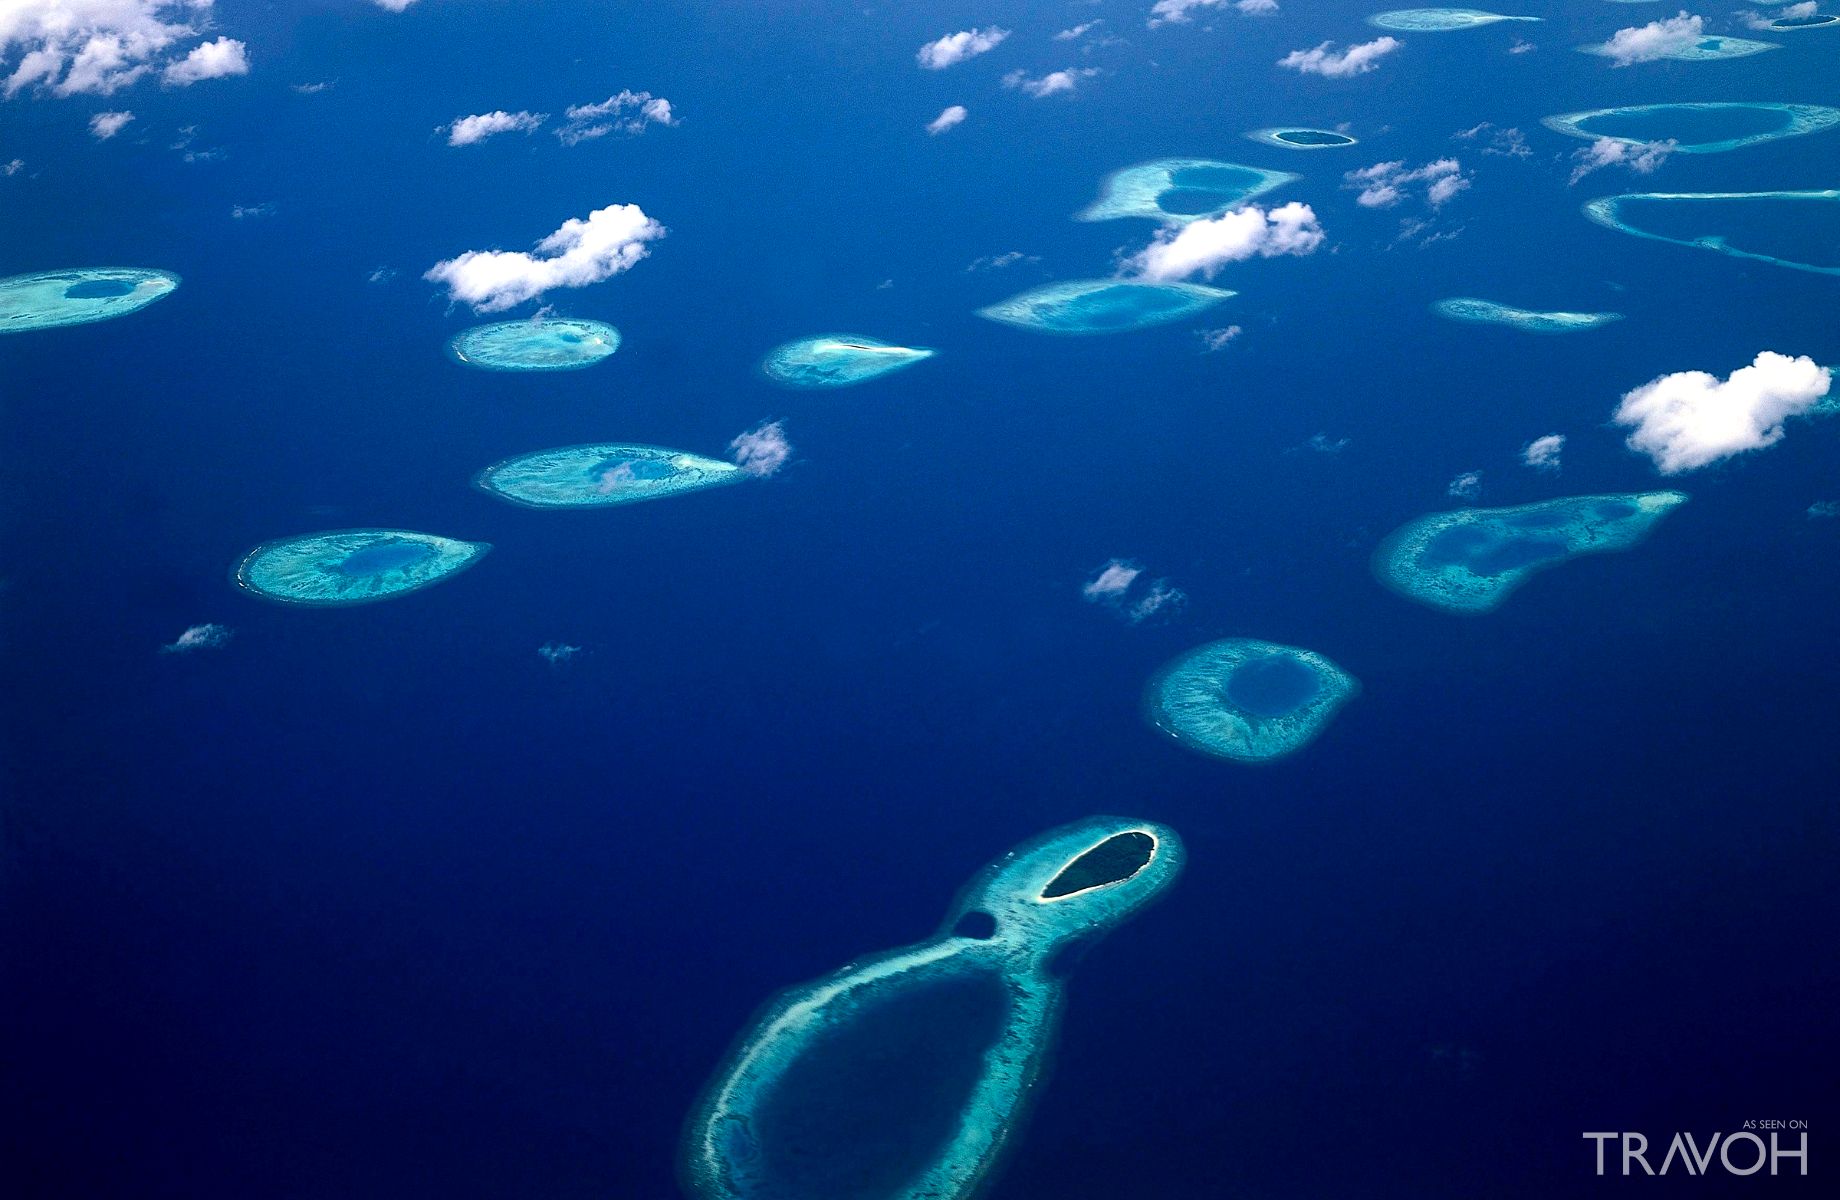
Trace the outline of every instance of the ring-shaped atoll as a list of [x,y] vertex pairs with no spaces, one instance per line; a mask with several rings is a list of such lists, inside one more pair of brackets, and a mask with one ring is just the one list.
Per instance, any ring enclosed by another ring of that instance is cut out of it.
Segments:
[[1623,314],[1612,312],[1536,311],[1518,308],[1479,298],[1458,297],[1439,300],[1432,305],[1432,310],[1439,315],[1459,322],[1501,325],[1532,333],[1556,334],[1589,330],[1623,319]]
[[1295,150],[1316,150],[1347,147],[1358,144],[1358,139],[1338,131],[1299,126],[1279,126],[1249,131],[1244,136],[1265,145]]
[[1235,638],[1220,640],[1189,650],[1164,666],[1152,679],[1145,692],[1145,714],[1152,724],[1192,750],[1241,762],[1263,762],[1294,753],[1316,738],[1343,705],[1360,693],[1359,681],[1324,656],[1309,650],[1260,640]]
[[1369,17],[1368,24],[1391,31],[1416,33],[1453,31],[1473,28],[1505,21],[1532,22],[1543,20],[1537,17],[1500,14],[1486,11],[1463,8],[1434,7],[1383,12]]
[[[1559,133],[1588,141],[1609,140],[1637,147],[1660,141],[1673,141],[1675,152],[1700,154],[1721,153],[1777,139],[1817,133],[1840,124],[1840,110],[1830,106],[1760,102],[1684,102],[1612,107],[1545,117],[1542,124]],[[1761,114],[1767,125],[1755,122],[1752,131],[1721,139],[1692,140],[1682,135],[1687,128],[1668,129],[1665,122],[1677,116],[1685,128],[1708,118],[1733,114]],[[1635,135],[1590,128],[1595,123],[1654,120],[1658,126]]]
[[22,274],[0,279],[0,332],[20,332],[92,323],[129,315],[171,294],[182,282],[177,274],[160,270],[133,268],[82,268]]
[[460,364],[495,371],[531,371],[540,372],[582,369],[593,365],[614,354],[621,345],[621,335],[614,326],[595,320],[547,317],[542,319],[491,323],[472,327],[456,335],[448,344],[449,356]]
[[1077,220],[1092,222],[1125,217],[1145,217],[1165,223],[1182,224],[1205,218],[1215,217],[1239,207],[1258,196],[1301,178],[1295,174],[1206,159],[1171,158],[1150,161],[1116,171],[1102,182],[1099,198],[1076,216]]
[[1091,943],[1162,894],[1180,874],[1185,851],[1173,830],[1153,822],[1099,816],[1049,831],[990,864],[964,888],[934,938],[856,961],[836,973],[777,995],[759,1012],[702,1094],[686,1126],[680,1170],[687,1193],[705,1200],[965,1200],[990,1180],[1036,1094],[1054,1045],[1064,994],[1064,978]]
[[509,458],[483,470],[475,479],[476,486],[500,499],[531,508],[593,508],[636,502],[740,482],[750,477],[737,465],[668,448],[633,443],[592,443],[543,450]]
[[[1582,207],[1586,216],[1600,225],[1642,238],[1708,250],[1732,256],[1820,274],[1840,275],[1840,257],[1831,263],[1808,263],[1767,254],[1732,245],[1725,234],[1714,232],[1678,237],[1641,228],[1629,220],[1624,210],[1629,202],[1654,201],[1682,205],[1710,202],[1790,202],[1829,203],[1840,202],[1840,190],[1708,193],[1632,193],[1599,198],[1588,202]],[[1839,208],[1833,214],[1840,217]]]
[[1828,28],[1840,23],[1840,15],[1816,13],[1802,16],[1779,17],[1768,22],[1767,29],[1771,31],[1784,32]]
[[1506,508],[1474,508],[1428,514],[1408,522],[1382,541],[1371,562],[1378,581],[1409,599],[1453,613],[1474,614],[1494,610],[1533,575],[1579,556],[1627,550],[1643,541],[1662,518],[1689,498],[1676,490],[1645,493],[1577,496]]
[[431,585],[476,563],[491,546],[400,529],[345,529],[279,539],[262,544],[244,556],[233,574],[238,587],[264,598],[292,605],[331,607],[361,604],[386,599]]
[[775,382],[794,388],[831,388],[855,385],[915,364],[933,356],[936,352],[929,348],[907,347],[853,334],[827,334],[792,341],[777,347],[767,355],[762,364],[762,371]]
[[1187,319],[1237,294],[1233,291],[1188,283],[1153,283],[1125,280],[1103,279],[1071,281],[1038,287],[977,311],[982,318],[1037,332],[1076,336],[1126,332]]
[[[1679,46],[1656,54],[1654,58],[1686,62],[1711,61],[1745,57],[1781,48],[1780,44],[1726,36],[1707,36],[1690,45]],[[1597,56],[1613,58],[1617,56],[1607,42],[1577,47],[1579,51]]]

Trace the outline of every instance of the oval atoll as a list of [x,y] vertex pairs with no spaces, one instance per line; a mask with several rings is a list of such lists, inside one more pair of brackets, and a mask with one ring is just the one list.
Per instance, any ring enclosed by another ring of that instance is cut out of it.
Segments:
[[1297,150],[1315,150],[1350,146],[1358,144],[1358,139],[1338,131],[1296,126],[1266,128],[1250,131],[1244,136],[1265,145]]
[[479,325],[458,333],[448,344],[449,356],[462,365],[497,371],[552,371],[582,369],[596,364],[619,350],[622,336],[614,326],[594,320],[545,317],[539,320],[509,321]]
[[92,323],[128,315],[171,294],[181,283],[178,275],[160,270],[132,268],[84,268],[23,274],[0,279],[0,332],[19,332]]
[[[1681,45],[1658,51],[1654,58],[1686,62],[1711,61],[1744,57],[1781,48],[1777,43],[1725,36],[1708,36],[1688,45]],[[1618,58],[1621,50],[1612,47],[1609,42],[1578,47],[1581,52],[1603,57]]]
[[735,464],[662,447],[628,443],[591,443],[544,450],[506,459],[482,471],[474,481],[482,490],[516,504],[536,508],[593,508],[647,500],[739,482],[750,476]]
[[762,370],[771,379],[786,386],[801,388],[832,388],[854,385],[915,364],[933,356],[933,349],[901,346],[858,335],[844,334],[826,334],[788,342],[772,350],[762,363]]
[[1488,11],[1463,8],[1434,7],[1391,11],[1376,14],[1368,18],[1368,23],[1379,28],[1397,32],[1442,32],[1468,29],[1501,22],[1531,22],[1543,20],[1537,17],[1500,14]]
[[1583,312],[1527,310],[1473,297],[1457,297],[1438,301],[1431,306],[1437,314],[1460,322],[1502,325],[1532,333],[1553,334],[1590,330],[1623,319],[1623,314],[1612,312]]
[[[1834,221],[1839,215],[1840,190],[1703,193],[1636,193],[1597,198],[1583,205],[1584,215],[1598,224],[1635,236],[1821,274],[1840,275],[1840,245],[1834,235]],[[1636,208],[1648,210],[1641,214],[1630,211]]]
[[1344,704],[1359,694],[1359,682],[1327,658],[1313,651],[1264,641],[1236,638],[1213,642],[1188,651],[1162,668],[1147,687],[1144,711],[1151,723],[1188,747],[1210,755],[1245,762],[1265,761],[1291,754],[1315,739]]
[[1032,331],[1066,335],[1089,335],[1125,332],[1189,318],[1237,294],[1233,291],[1188,283],[1153,283],[1114,279],[1072,281],[1042,286],[979,310],[977,316]]
[[1217,216],[1241,206],[1254,198],[1301,177],[1292,173],[1204,159],[1169,158],[1150,161],[1114,172],[1104,180],[1099,197],[1075,219],[1091,222],[1124,217],[1144,217],[1167,223],[1182,223]]
[[346,606],[381,600],[426,587],[476,563],[491,546],[399,529],[346,529],[268,541],[247,554],[234,571],[235,583],[246,591],[282,603],[309,606]]
[[1490,509],[1474,508],[1428,514],[1408,522],[1382,541],[1373,558],[1373,570],[1381,583],[1409,599],[1454,613],[1484,613],[1497,607],[1533,575],[1582,555],[1626,550],[1642,542],[1664,516],[1689,498],[1676,490],[1645,493],[1568,497],[1520,506]]
[[1594,141],[1605,138],[1628,145],[1643,146],[1656,142],[1673,142],[1675,152],[1694,154],[1721,153],[1777,139],[1818,133],[1840,123],[1840,108],[1818,105],[1753,102],[1683,102],[1611,107],[1544,117],[1545,126],[1567,136]]

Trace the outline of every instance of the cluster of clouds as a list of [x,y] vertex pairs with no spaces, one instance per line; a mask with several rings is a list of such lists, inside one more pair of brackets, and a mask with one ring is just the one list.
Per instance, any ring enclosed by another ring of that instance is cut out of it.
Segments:
[[1143,568],[1125,560],[1113,558],[1082,586],[1081,595],[1089,602],[1105,606],[1133,624],[1139,623],[1161,612],[1174,611],[1186,601],[1186,595],[1166,579],[1145,580],[1142,586],[1136,586],[1143,577]]
[[[633,135],[641,134],[650,124],[673,126],[679,123],[669,100],[647,93],[624,90],[603,102],[569,106],[556,136],[568,146],[617,132]],[[447,144],[456,147],[476,144],[496,135],[514,132],[533,134],[549,120],[549,113],[495,111],[461,117],[438,130],[447,134]]]
[[221,36],[174,58],[173,51],[181,43],[201,35],[211,16],[214,0],[5,0],[0,3],[0,91],[8,98],[29,87],[41,88],[55,96],[109,95],[156,72],[167,86],[187,86],[201,81],[249,73],[246,43]]
[[1537,470],[1556,472],[1561,468],[1561,456],[1566,440],[1564,435],[1555,433],[1542,436],[1534,439],[1521,449],[1521,458],[1524,465]]
[[1038,99],[1074,91],[1080,79],[1091,77],[1099,73],[1097,68],[1070,68],[1051,72],[1040,77],[1030,78],[1023,70],[1013,70],[1002,77],[1003,87],[1020,90],[1027,95]]
[[1631,143],[1605,137],[1597,139],[1574,154],[1575,165],[1568,182],[1574,185],[1595,171],[1610,166],[1622,166],[1638,174],[1653,174],[1679,146],[1676,139],[1639,143]]
[[1452,135],[1453,139],[1479,144],[1482,154],[1513,158],[1529,158],[1533,152],[1519,127],[1501,127],[1486,121]]
[[1698,468],[1738,454],[1768,447],[1785,437],[1784,421],[1811,412],[1829,393],[1833,384],[1829,372],[1810,358],[1765,351],[1723,380],[1702,370],[1665,374],[1625,394],[1614,415],[1614,423],[1633,429],[1626,440],[1629,448],[1650,458],[1661,473],[1671,475]]
[[1457,158],[1443,158],[1413,169],[1401,161],[1384,162],[1344,173],[1344,186],[1358,191],[1357,204],[1370,208],[1394,208],[1405,199],[1414,184],[1423,185],[1425,202],[1433,209],[1439,208],[1471,185],[1471,178],[1464,173]]
[[1334,51],[1332,42],[1326,41],[1311,49],[1292,51],[1276,64],[1302,73],[1334,78],[1344,78],[1366,73],[1376,69],[1381,59],[1399,49],[1404,44],[1391,36],[1383,36],[1369,42],[1353,45],[1342,51]]
[[1147,24],[1151,29],[1167,24],[1187,23],[1193,19],[1190,13],[1202,9],[1222,9],[1231,8],[1245,15],[1271,15],[1279,10],[1278,0],[1158,0],[1151,8]]
[[755,477],[767,477],[777,473],[790,461],[793,449],[786,436],[782,421],[769,421],[734,438],[730,445],[734,460],[742,470]]
[[1681,10],[1675,17],[1654,21],[1642,26],[1625,28],[1617,31],[1602,47],[1604,53],[1611,58],[1614,67],[1627,67],[1635,64],[1660,60],[1693,46],[1705,35],[1703,19]]
[[1210,280],[1224,265],[1257,257],[1299,256],[1315,252],[1326,238],[1312,207],[1295,201],[1267,210],[1253,204],[1213,217],[1160,231],[1150,245],[1127,261],[1126,267],[1134,276],[1155,283],[1200,276]]
[[1482,488],[1482,471],[1469,471],[1458,475],[1447,485],[1446,491],[1449,496],[1462,499],[1474,499],[1480,495]]
[[479,313],[502,311],[556,288],[585,286],[603,281],[629,269],[649,254],[649,243],[666,236],[665,226],[647,216],[637,205],[623,204],[596,209],[585,219],[573,218],[536,244],[535,252],[469,251],[434,265],[422,277],[447,287],[450,301],[467,304]]
[[1777,9],[1771,14],[1762,14],[1752,11],[1741,11],[1737,15],[1741,21],[1751,29],[1767,31],[1773,28],[1772,21],[1786,19],[1791,20],[1804,19],[1818,14],[1818,4],[1813,0],[1805,0]]

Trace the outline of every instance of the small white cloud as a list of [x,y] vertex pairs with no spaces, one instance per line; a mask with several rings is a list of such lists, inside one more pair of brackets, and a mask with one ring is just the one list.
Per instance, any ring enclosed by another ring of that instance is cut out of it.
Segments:
[[1280,10],[1277,0],[1235,0],[1234,6],[1240,13],[1248,15],[1270,15]]
[[234,632],[223,624],[206,623],[192,626],[184,630],[173,642],[163,645],[159,650],[164,654],[188,654],[199,650],[220,648],[232,638]]
[[1507,52],[1511,55],[1521,55],[1537,50],[1537,45],[1517,38],[1510,46]]
[[1077,25],[1060,31],[1053,36],[1056,41],[1072,41],[1081,38],[1098,26],[1103,23],[1102,20],[1095,20]]
[[1222,328],[1200,331],[1198,335],[1203,344],[1204,352],[1209,353],[1219,352],[1243,335],[1243,328],[1236,324]]
[[757,477],[771,476],[783,468],[790,459],[793,449],[787,439],[781,421],[766,422],[755,429],[737,436],[730,444],[734,460],[741,469]]
[[1200,9],[1232,8],[1245,15],[1267,15],[1277,12],[1279,7],[1277,0],[1158,0],[1151,8],[1147,24],[1151,29],[1167,24],[1180,24],[1192,21],[1191,13]]
[[942,70],[993,49],[1011,35],[1009,31],[993,25],[982,29],[965,30],[946,35],[921,47],[917,53],[917,59],[921,67],[932,70]]
[[1477,497],[1481,491],[1482,475],[1480,471],[1470,471],[1459,475],[1451,481],[1447,488],[1447,495],[1457,498],[1470,499]]
[[554,667],[560,667],[582,652],[583,647],[558,641],[550,641],[538,648],[537,653]]
[[962,105],[951,105],[941,111],[937,117],[926,126],[926,132],[930,135],[935,136],[953,129],[964,121],[968,115],[968,109]]
[[1811,520],[1828,520],[1840,518],[1840,501],[1818,501],[1811,504],[1805,511],[1806,517]]
[[565,145],[574,145],[616,132],[636,136],[653,124],[671,127],[680,123],[670,102],[645,91],[623,91],[602,102],[571,106],[565,112],[565,123],[556,135]]
[[1380,59],[1398,49],[1403,44],[1391,36],[1383,36],[1372,41],[1352,46],[1339,53],[1331,51],[1332,42],[1325,41],[1313,49],[1293,51],[1278,62],[1279,66],[1296,70],[1304,74],[1312,74],[1333,78],[1345,78],[1375,70]]
[[1590,146],[1579,149],[1573,156],[1577,163],[1568,181],[1574,185],[1596,170],[1619,164],[1637,174],[1653,174],[1679,146],[1675,139],[1633,144],[1605,137],[1594,140]]
[[307,83],[290,85],[291,90],[298,94],[307,95],[319,94],[331,89],[335,85],[330,81],[319,81]]
[[1006,88],[1017,89],[1034,98],[1042,98],[1074,91],[1080,79],[1093,76],[1099,73],[1097,68],[1071,68],[1052,72],[1038,78],[1030,78],[1021,70],[1012,71],[1003,76],[1002,83]]
[[1532,149],[1527,143],[1521,130],[1516,127],[1499,127],[1487,121],[1452,135],[1453,139],[1476,142],[1485,155],[1495,155],[1514,158],[1524,158],[1532,156]]
[[1472,184],[1469,176],[1465,175],[1458,160],[1446,157],[1412,169],[1402,161],[1384,162],[1344,173],[1344,186],[1358,191],[1357,204],[1370,208],[1391,208],[1402,202],[1413,184],[1424,184],[1426,203],[1436,209]]
[[23,159],[15,158],[4,163],[0,163],[0,177],[10,177],[17,174],[25,168],[26,164]]
[[1815,16],[1818,11],[1818,4],[1813,0],[1804,0],[1804,2],[1788,5],[1768,14],[1764,14],[1753,11],[1741,11],[1735,14],[1743,24],[1754,30],[1765,31],[1773,30],[1773,21],[1785,19],[1795,20]]
[[372,0],[376,5],[393,13],[401,13],[417,1],[415,0]]
[[498,134],[509,132],[532,133],[547,120],[547,114],[520,111],[515,113],[501,110],[466,116],[457,119],[438,130],[447,134],[447,145],[454,147],[474,145]]
[[1338,438],[1332,438],[1325,433],[1320,432],[1311,436],[1304,444],[1304,448],[1316,453],[1331,455],[1339,454],[1351,444],[1351,439],[1346,437]]
[[1602,47],[1604,53],[1612,59],[1614,67],[1625,67],[1638,63],[1656,61],[1693,46],[1703,37],[1703,19],[1681,10],[1676,17],[1651,22],[1646,25],[1618,30]]
[[1087,601],[1098,602],[1114,601],[1122,597],[1142,572],[1140,567],[1120,559],[1112,559],[1092,578],[1082,585],[1081,594]]
[[115,136],[129,123],[136,118],[132,111],[106,111],[93,114],[88,125],[90,134],[99,140],[107,140]]
[[1127,262],[1127,267],[1140,278],[1153,281],[1179,280],[1198,274],[1210,280],[1223,265],[1256,257],[1312,254],[1326,238],[1311,207],[1294,201],[1268,211],[1252,204],[1213,218],[1203,218],[1172,230],[1165,228],[1147,248]]
[[1160,578],[1153,582],[1147,591],[1129,606],[1126,614],[1129,621],[1134,624],[1140,623],[1165,610],[1173,611],[1186,602],[1186,594]]
[[1536,438],[1522,448],[1521,457],[1524,464],[1537,470],[1558,471],[1561,465],[1561,456],[1566,440],[1562,434],[1549,434]]
[[274,204],[269,203],[248,206],[238,205],[233,207],[231,214],[233,218],[239,220],[272,216],[276,210]]
[[395,279],[398,273],[394,268],[385,266],[374,269],[367,277],[367,282],[374,285],[386,284]]
[[221,36],[213,41],[203,43],[193,48],[184,58],[168,65],[162,74],[162,81],[169,86],[187,86],[207,80],[247,75],[250,71],[246,43],[231,38]]
[[470,251],[436,264],[423,275],[426,280],[446,285],[451,300],[467,304],[482,313],[503,310],[555,288],[585,286],[605,280],[632,267],[649,253],[647,243],[666,236],[665,226],[647,216],[637,205],[610,205],[593,212],[585,219],[571,219],[535,245],[536,252]]
[[1662,474],[1674,474],[1702,467],[1743,452],[1765,448],[1783,439],[1785,419],[1807,413],[1830,392],[1832,381],[1828,371],[1807,356],[1793,357],[1767,350],[1723,381],[1706,372],[1690,371],[1666,374],[1624,395],[1613,417],[1616,424],[1634,428],[1626,441],[1630,449],[1649,456]]
[[1021,263],[1040,263],[1039,256],[1027,255],[1019,251],[1011,251],[995,255],[981,257],[974,260],[965,268],[967,272],[1002,269]]
[[1177,608],[1186,600],[1185,594],[1165,579],[1156,579],[1137,586],[1143,575],[1142,567],[1126,560],[1113,558],[1081,586],[1081,594],[1086,601],[1110,608],[1122,618],[1134,624],[1142,622],[1159,612]]

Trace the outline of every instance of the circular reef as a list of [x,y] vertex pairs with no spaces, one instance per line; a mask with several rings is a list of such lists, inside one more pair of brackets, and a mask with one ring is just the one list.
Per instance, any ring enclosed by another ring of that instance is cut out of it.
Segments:
[[846,334],[827,334],[788,342],[772,350],[762,363],[762,371],[775,382],[794,388],[831,388],[855,385],[910,366],[933,356],[934,350],[895,345],[862,336]]
[[24,274],[0,279],[0,332],[19,332],[92,323],[125,316],[171,294],[180,284],[180,276],[166,271],[132,268],[86,268]]
[[[1596,198],[1582,206],[1586,217],[1600,225],[1639,237],[1820,274],[1840,275],[1840,240],[1833,236],[1834,219],[1840,216],[1840,190],[1708,193],[1635,193]],[[1642,219],[1629,212],[1631,207],[1655,210]]]
[[591,508],[630,503],[739,482],[750,477],[737,465],[658,446],[626,443],[591,443],[538,451],[504,460],[479,473],[474,483],[484,491],[516,504],[536,508]]
[[1422,8],[1390,11],[1372,15],[1367,22],[1373,26],[1395,32],[1446,32],[1473,28],[1505,21],[1528,22],[1541,21],[1539,17],[1507,15],[1480,10],[1461,8]]
[[593,365],[614,354],[621,345],[621,335],[614,326],[595,320],[548,318],[540,320],[512,321],[484,324],[464,330],[449,341],[448,353],[459,364],[488,370],[541,372],[582,369]]
[[1191,649],[1162,668],[1147,687],[1145,709],[1150,722],[1189,748],[1211,755],[1243,762],[1263,762],[1293,753],[1317,737],[1342,706],[1359,693],[1359,682],[1327,658],[1313,651],[1252,639],[1225,639]]
[[1818,133],[1840,123],[1840,108],[1818,105],[1759,102],[1680,102],[1612,107],[1545,117],[1542,123],[1559,134],[1591,141],[1605,139],[1633,146],[1645,146],[1655,142],[1673,142],[1675,152],[1695,154],[1721,153],[1777,139]]
[[977,311],[977,316],[1036,332],[1078,336],[1125,332],[1187,319],[1237,294],[1233,291],[1189,283],[1153,283],[1106,279],[1072,281],[1041,286]]
[[271,600],[294,605],[335,607],[378,601],[426,587],[474,564],[490,549],[489,545],[398,529],[351,529],[316,533],[266,542],[248,553],[234,571],[234,580],[242,589]]
[[1301,177],[1295,174],[1212,160],[1173,158],[1150,161],[1114,172],[1102,184],[1099,198],[1076,216],[1078,220],[1092,222],[1124,217],[1145,217],[1165,223],[1182,224],[1219,215],[1244,205],[1247,201]]
[[1358,139],[1337,131],[1303,127],[1273,127],[1250,131],[1244,136],[1261,144],[1295,150],[1317,150],[1350,146],[1358,144]]

